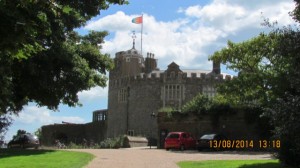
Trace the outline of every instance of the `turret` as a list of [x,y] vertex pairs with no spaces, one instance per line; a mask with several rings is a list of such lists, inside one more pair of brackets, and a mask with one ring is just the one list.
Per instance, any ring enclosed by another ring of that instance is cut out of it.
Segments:
[[139,51],[135,49],[135,35],[132,36],[133,40],[133,47],[130,49],[126,51],[117,52],[114,60],[115,64],[115,68],[110,72],[110,77],[111,79],[116,78],[128,76],[134,76],[139,74],[143,72],[144,66],[144,59],[140,52]]

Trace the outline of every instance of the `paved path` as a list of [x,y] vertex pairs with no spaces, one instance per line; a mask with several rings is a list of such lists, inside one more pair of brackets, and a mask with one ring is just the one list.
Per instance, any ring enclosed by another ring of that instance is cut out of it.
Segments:
[[272,159],[271,155],[267,153],[251,152],[221,151],[223,152],[212,152],[204,151],[206,152],[190,151],[167,151],[159,149],[139,148],[128,148],[126,149],[74,149],[71,151],[76,151],[87,152],[92,154],[96,156],[85,168],[177,168],[179,167],[175,164],[180,161],[186,161],[190,160],[194,161],[205,160],[231,160],[236,159],[240,160],[261,159]]

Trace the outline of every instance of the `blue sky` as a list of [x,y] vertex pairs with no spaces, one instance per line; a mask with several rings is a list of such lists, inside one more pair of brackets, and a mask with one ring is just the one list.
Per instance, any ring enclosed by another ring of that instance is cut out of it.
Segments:
[[[146,52],[152,52],[158,60],[158,67],[163,70],[166,69],[167,65],[174,61],[183,69],[196,69],[211,70],[212,63],[208,61],[208,57],[216,51],[226,46],[227,41],[240,42],[251,38],[257,35],[261,32],[267,32],[270,30],[260,25],[263,21],[262,17],[268,18],[272,21],[278,21],[280,26],[294,23],[288,13],[293,10],[294,6],[293,0],[253,0],[249,1],[245,0],[197,0],[129,0],[130,4],[121,6],[116,5],[111,7],[105,11],[101,11],[97,17],[93,18],[83,27],[76,30],[81,34],[85,34],[90,30],[105,30],[109,31],[110,35],[106,37],[102,52],[110,54],[113,59],[115,52],[131,49],[132,45],[132,31],[135,31],[137,36],[136,43],[136,48],[140,49],[140,25],[131,23],[132,18],[139,16],[143,14],[144,19],[143,28],[143,53],[145,57]],[[92,122],[92,113],[94,110],[107,108],[107,94],[108,88],[95,87],[90,90],[79,93],[79,98],[83,106],[81,107],[71,108],[60,104],[59,111],[55,112],[51,111],[44,107],[36,107],[34,103],[30,103],[18,116],[14,116],[14,121],[6,135],[5,139],[8,140],[15,134],[18,129],[23,129],[29,132],[33,132],[43,125],[58,123],[64,121],[78,123]],[[231,74],[231,71],[226,70],[225,66],[222,66],[222,72]]]

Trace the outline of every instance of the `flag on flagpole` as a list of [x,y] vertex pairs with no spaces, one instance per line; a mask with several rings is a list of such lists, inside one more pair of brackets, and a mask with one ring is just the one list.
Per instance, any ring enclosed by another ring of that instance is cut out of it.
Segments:
[[143,53],[142,50],[142,43],[143,39],[142,41],[143,31],[143,15],[132,19],[132,23],[139,24],[141,24],[141,53]]
[[139,24],[143,23],[143,17],[141,16],[139,17],[137,17],[132,19],[132,23]]

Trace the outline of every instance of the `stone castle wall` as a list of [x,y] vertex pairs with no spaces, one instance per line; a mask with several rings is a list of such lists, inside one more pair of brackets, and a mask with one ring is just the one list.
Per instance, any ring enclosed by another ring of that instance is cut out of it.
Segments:
[[[133,130],[135,135],[139,135],[149,137],[153,137],[157,138],[157,131],[158,127],[155,118],[151,117],[152,112],[153,113],[157,114],[160,109],[165,106],[173,106],[179,103],[176,101],[163,101],[162,95],[163,87],[168,84],[177,84],[182,85],[184,92],[184,96],[180,104],[182,105],[190,100],[199,93],[202,92],[202,87],[205,85],[214,85],[225,80],[230,80],[231,76],[224,76],[221,74],[189,73],[191,74],[185,73],[172,75],[168,75],[165,71],[160,73],[153,73],[149,74],[141,73],[141,74],[129,77],[121,77],[110,80],[109,87],[108,122],[108,137],[114,137],[128,133],[127,130]],[[118,93],[120,89],[126,90],[129,94],[127,97],[128,101],[118,102]]]
[[159,113],[157,120],[158,124],[158,144],[160,148],[163,148],[164,137],[168,134],[160,135],[163,132],[179,132],[183,131],[184,132],[188,132],[195,136],[195,138],[199,138],[201,136],[205,134],[220,133],[224,135],[230,139],[241,140],[249,140],[247,141],[254,140],[256,143],[261,138],[258,133],[256,129],[254,124],[246,124],[245,119],[244,112],[239,112],[229,116],[220,116],[219,120],[217,125],[212,123],[210,116],[206,115],[199,117],[193,114],[181,115],[183,114],[176,114],[171,117],[172,118],[168,117],[166,113]]
[[98,143],[103,140],[106,136],[106,122],[102,121],[103,122],[93,122],[85,124],[58,124],[48,125],[42,126],[42,137],[41,144],[47,146],[53,146],[56,139],[57,139],[66,144],[68,144],[71,142],[78,144],[81,144],[85,138],[88,142],[93,141]]

